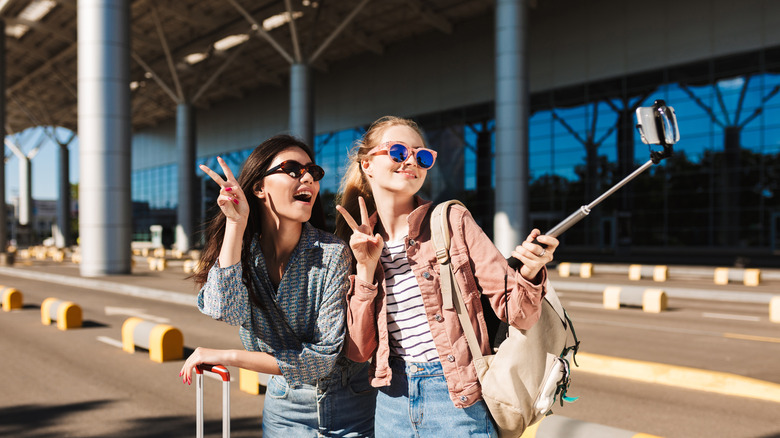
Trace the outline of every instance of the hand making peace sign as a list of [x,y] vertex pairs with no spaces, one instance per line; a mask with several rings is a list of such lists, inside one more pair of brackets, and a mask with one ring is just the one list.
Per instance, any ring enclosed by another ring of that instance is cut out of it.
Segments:
[[218,162],[225,175],[226,180],[205,165],[200,165],[199,168],[211,177],[221,188],[217,201],[219,206],[226,218],[228,223],[242,224],[243,225],[247,223],[249,212],[249,206],[246,198],[234,175],[226,163],[221,157],[217,157]]
[[373,267],[378,263],[383,247],[383,238],[378,234],[372,235],[373,225],[368,215],[366,205],[363,197],[358,197],[361,219],[361,223],[359,226],[357,223],[346,209],[338,204],[336,208],[353,231],[349,244],[352,250],[357,263]]

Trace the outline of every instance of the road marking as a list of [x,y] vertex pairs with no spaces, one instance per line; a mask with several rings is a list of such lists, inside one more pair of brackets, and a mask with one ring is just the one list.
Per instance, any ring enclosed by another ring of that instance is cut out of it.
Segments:
[[578,323],[588,323],[596,325],[601,325],[640,329],[651,331],[655,331],[682,334],[682,333],[694,335],[709,336],[724,337],[732,339],[748,340],[777,343],[780,343],[780,339],[776,338],[759,336],[745,335],[733,333],[727,333],[699,330],[686,329],[670,327],[658,327],[650,325],[600,320],[596,320],[584,318],[575,318],[574,321]]
[[599,309],[603,308],[603,304],[588,302],[575,301],[567,302],[567,306],[575,307],[594,308],[599,308]]
[[170,319],[149,314],[145,313],[146,309],[140,308],[111,307],[107,306],[105,310],[106,315],[124,315],[136,317],[142,319],[153,322],[162,323],[166,323],[170,322]]
[[589,353],[579,352],[577,356],[580,367],[572,369],[574,373],[582,372],[641,381],[649,383],[668,385],[723,394],[760,399],[780,403],[780,384],[737,375],[730,373],[657,363],[612,357]]
[[746,335],[734,333],[724,333],[723,336],[727,338],[736,339],[757,341],[764,342],[776,343],[780,343],[780,338],[776,338],[760,336]]
[[98,336],[97,339],[99,341],[116,347],[121,348],[123,347],[123,343],[121,341],[111,338],[104,336]]
[[734,314],[712,313],[704,312],[701,316],[708,318],[726,319],[731,320],[753,321],[757,322],[761,320],[761,318],[756,316],[738,315]]

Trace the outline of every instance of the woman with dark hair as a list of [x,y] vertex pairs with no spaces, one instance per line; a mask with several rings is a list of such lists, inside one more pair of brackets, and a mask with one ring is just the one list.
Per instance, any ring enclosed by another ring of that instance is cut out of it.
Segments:
[[345,296],[349,286],[348,276],[352,260],[349,248],[337,237],[313,226],[322,226],[324,215],[317,195],[324,170],[314,163],[314,157],[309,147],[294,137],[281,135],[270,138],[255,149],[247,159],[237,181],[225,162],[218,157],[225,179],[204,165],[199,166],[221,187],[217,202],[222,212],[211,221],[206,230],[206,242],[195,281],[201,288],[198,297],[198,309],[211,317],[240,327],[240,337],[246,350],[223,350],[198,347],[185,362],[180,372],[183,382],[190,384],[193,370],[199,364],[219,364],[238,367],[271,375],[265,396],[263,414],[263,436],[336,436],[353,437],[372,436],[375,392],[368,384],[367,364],[353,362],[341,355],[345,334]]

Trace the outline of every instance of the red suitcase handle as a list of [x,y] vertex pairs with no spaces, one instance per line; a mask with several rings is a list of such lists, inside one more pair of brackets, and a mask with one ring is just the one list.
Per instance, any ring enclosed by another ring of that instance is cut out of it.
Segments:
[[223,365],[201,364],[195,367],[196,377],[196,438],[202,438],[204,435],[203,398],[203,372],[208,371],[217,374],[221,377],[223,384],[223,437],[230,437],[230,374],[227,368]]
[[200,364],[196,366],[195,370],[197,374],[201,374],[205,371],[209,371],[219,375],[224,383],[230,381],[230,372],[225,366],[221,365],[204,364]]

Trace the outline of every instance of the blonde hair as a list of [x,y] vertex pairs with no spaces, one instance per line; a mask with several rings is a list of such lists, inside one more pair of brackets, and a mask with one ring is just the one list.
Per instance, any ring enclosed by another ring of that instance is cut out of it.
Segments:
[[[379,144],[385,130],[393,126],[406,126],[414,130],[421,138],[425,138],[417,123],[412,120],[393,116],[383,116],[372,123],[364,135],[356,141],[350,153],[350,164],[341,181],[339,192],[336,198],[336,204],[344,207],[359,223],[360,213],[358,197],[362,196],[364,198],[369,216],[376,211],[376,207],[369,183],[361,167],[362,161],[368,158],[368,152]],[[348,242],[353,232],[341,215],[337,215],[335,234],[339,237]]]

